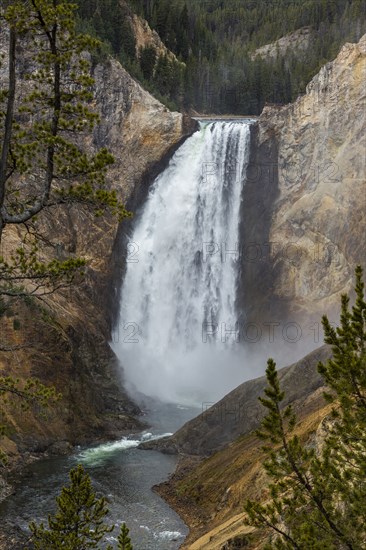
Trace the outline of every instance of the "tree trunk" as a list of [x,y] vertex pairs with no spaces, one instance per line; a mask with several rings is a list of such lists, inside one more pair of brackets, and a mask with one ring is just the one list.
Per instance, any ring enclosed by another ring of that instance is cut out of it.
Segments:
[[16,30],[10,27],[9,48],[9,83],[5,118],[4,131],[1,146],[0,169],[0,243],[3,227],[4,229],[4,223],[2,211],[5,199],[6,183],[8,176],[8,160],[12,135],[13,115],[15,99],[16,81],[15,56],[16,58]]

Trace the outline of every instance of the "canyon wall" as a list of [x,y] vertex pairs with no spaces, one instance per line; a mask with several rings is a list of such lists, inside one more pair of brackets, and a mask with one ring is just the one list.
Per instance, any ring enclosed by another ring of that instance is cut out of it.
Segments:
[[[123,390],[123,380],[120,367],[109,347],[111,320],[111,304],[117,307],[115,294],[119,279],[115,243],[120,227],[117,219],[110,216],[98,218],[85,206],[67,206],[43,212],[36,224],[45,238],[42,248],[42,258],[49,261],[53,258],[82,257],[87,259],[84,281],[69,290],[60,290],[39,302],[35,300],[19,301],[13,304],[0,319],[1,345],[15,348],[12,352],[0,352],[0,376],[13,375],[23,380],[30,375],[38,377],[43,383],[55,385],[64,397],[57,405],[49,409],[44,417],[33,407],[24,414],[16,405],[5,409],[5,419],[10,426],[9,437],[2,439],[1,446],[7,450],[10,457],[29,451],[44,451],[59,441],[65,441],[64,450],[73,444],[114,437],[123,430],[140,429],[140,422],[134,417],[140,412]],[[92,134],[86,138],[85,145],[90,151],[106,146],[116,159],[108,174],[108,187],[115,190],[131,209],[135,209],[143,198],[150,180],[185,137],[194,131],[196,123],[178,113],[171,112],[142,88],[113,58],[92,68],[95,81],[93,106],[100,116],[100,122]],[[8,226],[3,234],[2,251],[6,254],[18,246],[24,227]],[[5,60],[1,68],[2,83],[6,83],[6,63],[7,35],[3,28],[1,33],[0,48]]]
[[284,36],[273,42],[257,48],[251,55],[252,59],[258,56],[265,58],[275,59],[278,57],[286,57],[286,55],[296,52],[297,55],[300,55],[307,50],[315,33],[310,27],[303,27]]
[[240,309],[247,312],[248,318],[257,320],[287,318],[302,322],[306,319],[319,320],[321,313],[328,312],[335,320],[341,293],[350,292],[355,267],[358,262],[365,266],[366,206],[366,121],[365,104],[366,82],[366,35],[356,44],[345,44],[334,61],[326,64],[307,86],[306,93],[295,102],[284,106],[266,106],[252,130],[252,151],[247,183],[243,191],[241,241],[242,261],[238,304]]

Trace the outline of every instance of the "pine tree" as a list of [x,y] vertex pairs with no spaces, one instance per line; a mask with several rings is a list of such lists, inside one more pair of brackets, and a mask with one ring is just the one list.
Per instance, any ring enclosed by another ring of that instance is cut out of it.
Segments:
[[129,535],[129,530],[124,522],[121,527],[120,533],[118,537],[118,544],[117,546],[118,550],[133,550],[133,549]]
[[[105,147],[91,155],[78,143],[91,132],[99,117],[90,107],[92,80],[90,73],[90,63],[84,54],[86,50],[95,48],[98,42],[89,36],[79,34],[76,29],[75,6],[62,0],[38,0],[31,2],[21,0],[0,7],[0,16],[9,35],[6,64],[8,76],[6,88],[0,90],[0,244],[4,227],[14,225],[28,227],[22,244],[5,258],[0,256],[0,295],[15,297],[24,294],[23,283],[34,284],[29,293],[40,296],[48,282],[50,287],[46,292],[52,291],[65,279],[67,284],[83,272],[84,259],[69,258],[62,262],[55,260],[47,264],[39,261],[37,236],[40,230],[35,226],[38,216],[45,211],[70,204],[90,205],[97,216],[110,212],[122,218],[128,214],[117,193],[106,188],[106,171],[115,160]],[[27,51],[29,70],[24,70],[24,61],[19,53],[22,48]],[[27,81],[27,92],[19,93],[23,83]]]
[[152,46],[147,46],[142,49],[140,53],[140,64],[143,75],[146,80],[150,80],[152,78],[156,61],[157,54],[156,49]]
[[126,15],[122,13],[121,18],[122,19],[121,26],[121,31],[122,39],[121,37],[122,48],[125,53],[129,59],[133,60],[136,56],[136,41],[133,29],[130,21],[126,17]]
[[327,384],[334,393],[326,395],[329,401],[339,400],[343,423],[347,422],[347,428],[353,430],[356,424],[365,423],[366,419],[366,371],[365,367],[366,359],[366,303],[364,297],[364,284],[362,280],[362,269],[359,265],[356,269],[356,283],[355,287],[356,297],[355,305],[349,310],[349,299],[347,295],[342,296],[340,325],[337,329],[332,327],[326,315],[322,319],[325,336],[325,342],[332,346],[333,358],[324,366],[321,362],[318,367]]
[[[92,155],[82,143],[92,135],[92,130],[99,118],[91,105],[93,79],[90,72],[91,64],[86,52],[95,49],[100,42],[89,36],[81,34],[77,31],[76,5],[63,0],[7,0],[0,3],[1,30],[5,48],[0,60],[2,73],[8,76],[0,81],[0,245],[9,226],[16,226],[19,237],[18,243],[12,238],[9,245],[2,248],[6,254],[0,254],[0,317],[18,298],[41,297],[70,286],[83,277],[86,260],[72,255],[61,260],[55,255],[48,261],[43,261],[39,251],[44,242],[53,245],[42,233],[40,218],[47,211],[57,218],[58,213],[70,205],[77,204],[88,207],[98,216],[108,212],[122,218],[129,215],[115,190],[109,191],[106,185],[106,172],[114,160],[106,148],[101,148]],[[50,391],[50,397],[56,394],[54,390],[46,388],[33,379],[21,384],[12,377],[0,377],[0,400],[14,396],[21,397],[25,403],[37,401]],[[11,352],[18,348],[8,345],[1,333],[0,351]],[[96,4],[90,13],[98,12]]]
[[[85,50],[96,48],[98,42],[89,36],[79,34],[76,29],[75,6],[62,0],[40,0],[29,2],[23,0],[0,8],[0,15],[9,33],[7,60],[8,83],[6,89],[0,91],[0,240],[4,228],[8,225],[21,225],[31,221],[44,210],[68,203],[85,203],[94,206],[97,215],[109,210],[123,218],[127,213],[123,205],[117,198],[116,192],[107,191],[105,178],[107,169],[114,161],[113,157],[104,147],[91,156],[83,147],[76,145],[77,139],[90,133],[98,120],[98,115],[89,106],[93,97],[90,89],[94,82],[90,74],[90,63],[85,56]],[[19,51],[21,47],[28,51],[30,70],[24,71]],[[19,92],[21,72],[23,81],[27,81],[27,93],[20,96]]]
[[189,41],[188,37],[189,25],[189,16],[188,9],[185,3],[179,17],[178,33],[177,40],[177,53],[186,61],[189,55]]
[[54,515],[48,515],[48,529],[42,523],[38,526],[33,521],[29,526],[32,533],[32,542],[36,550],[85,550],[91,548],[98,548],[98,543],[103,539],[105,535],[113,530],[114,526],[108,526],[103,522],[108,512],[105,498],[97,498],[92,486],[90,478],[81,465],[79,465],[70,471],[70,486],[63,488],[60,495],[56,498],[57,510]]
[[366,308],[362,270],[359,265],[356,270],[356,302],[350,312],[348,296],[343,296],[340,326],[334,330],[327,317],[323,317],[325,341],[332,346],[333,358],[325,365],[320,363],[318,367],[329,388],[326,398],[334,403],[333,415],[326,421],[330,422],[321,450],[303,445],[294,431],[296,427],[296,419],[291,406],[283,407],[284,393],[281,389],[275,363],[270,358],[266,372],[268,385],[260,401],[268,412],[257,435],[268,443],[264,448],[267,456],[264,467],[271,480],[269,487],[270,501],[267,505],[248,500],[245,506],[249,523],[259,527],[270,527],[276,534],[275,541],[265,548],[309,550],[362,550],[366,540],[366,371]]

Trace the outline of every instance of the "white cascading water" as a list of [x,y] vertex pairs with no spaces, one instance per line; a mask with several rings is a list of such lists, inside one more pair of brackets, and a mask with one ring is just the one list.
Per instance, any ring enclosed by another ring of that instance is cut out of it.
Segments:
[[238,345],[233,334],[237,319],[235,308],[237,281],[240,202],[249,155],[250,121],[216,121],[209,123],[200,122],[201,128],[182,145],[172,158],[169,165],[153,184],[141,214],[136,222],[130,241],[126,272],[122,288],[119,325],[115,333],[112,345],[124,368],[126,382],[129,388],[164,400],[189,404],[214,402],[228,391],[246,379]]

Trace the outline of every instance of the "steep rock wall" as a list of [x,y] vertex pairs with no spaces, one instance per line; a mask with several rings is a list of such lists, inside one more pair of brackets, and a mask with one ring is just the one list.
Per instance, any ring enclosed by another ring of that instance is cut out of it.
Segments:
[[297,54],[301,54],[308,49],[312,38],[315,33],[310,27],[303,27],[282,37],[274,42],[257,48],[251,55],[252,59],[258,56],[265,58],[276,59],[278,56],[283,57],[289,52],[293,53],[295,50]]
[[[31,375],[39,377],[45,383],[54,384],[63,395],[62,402],[48,412],[48,419],[40,418],[35,409],[26,414],[12,409],[6,414],[11,428],[11,440],[3,440],[2,444],[16,457],[18,451],[44,451],[56,441],[64,440],[73,443],[86,442],[115,436],[123,430],[139,429],[141,424],[133,417],[140,412],[123,390],[123,379],[119,365],[108,344],[110,337],[110,305],[115,300],[116,264],[117,256],[112,254],[119,227],[117,219],[111,217],[97,218],[87,208],[73,206],[42,213],[37,222],[43,234],[53,245],[42,245],[43,259],[74,257],[84,257],[88,261],[85,279],[80,285],[67,291],[59,291],[43,300],[41,307],[35,303],[17,303],[0,319],[2,342],[9,346],[18,346],[17,350],[10,353],[0,353],[0,375],[14,374],[21,379]],[[195,129],[195,124],[179,113],[171,112],[144,90],[123,68],[117,61],[110,59],[107,63],[94,67],[94,108],[100,115],[100,123],[84,144],[91,150],[106,146],[114,155],[116,160],[108,175],[108,186],[117,190],[119,196],[131,207],[136,207],[157,168],[179,143]],[[4,252],[14,250],[22,234],[22,228],[6,227],[2,247]],[[2,31],[0,44],[2,52],[6,53],[7,34]],[[6,75],[6,61],[1,67]],[[11,441],[16,441],[16,448]]]
[[338,307],[341,293],[350,291],[354,269],[357,263],[365,265],[366,205],[366,131],[365,95],[366,89],[366,35],[356,44],[345,44],[334,61],[325,65],[307,87],[306,94],[293,103],[282,107],[265,107],[253,130],[252,149],[248,182],[243,193],[241,242],[242,258],[238,306],[252,319],[272,319],[274,310],[280,316],[302,321],[307,318],[319,319],[321,313],[328,312],[332,315]]

